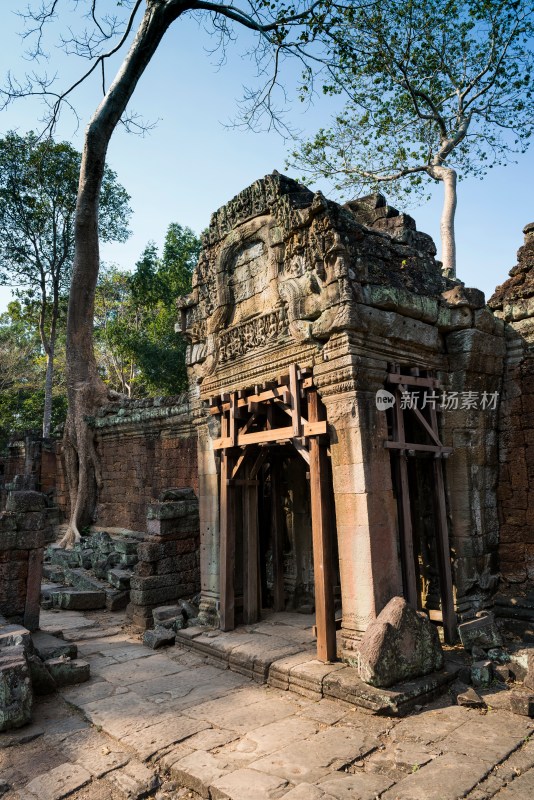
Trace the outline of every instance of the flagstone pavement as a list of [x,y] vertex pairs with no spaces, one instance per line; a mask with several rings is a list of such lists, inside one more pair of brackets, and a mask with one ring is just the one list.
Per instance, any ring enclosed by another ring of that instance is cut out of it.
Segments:
[[120,800],[147,797],[163,800],[203,797],[212,800],[380,800],[486,800],[532,800],[534,796],[534,721],[499,710],[482,711],[452,705],[448,695],[403,719],[374,716],[339,701],[311,698],[258,684],[248,678],[209,663],[208,659],[176,646],[153,652],[125,628],[123,615],[100,612],[42,612],[41,628],[62,631],[65,638],[77,643],[80,657],[91,662],[91,681],[64,689],[56,695],[38,700],[32,725],[0,736],[0,797],[5,800]]

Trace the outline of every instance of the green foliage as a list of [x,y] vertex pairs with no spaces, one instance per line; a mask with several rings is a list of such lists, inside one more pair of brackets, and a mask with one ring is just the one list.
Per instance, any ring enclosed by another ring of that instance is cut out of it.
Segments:
[[[44,362],[36,322],[31,309],[17,301],[9,304],[8,311],[0,315],[0,452],[12,435],[31,430],[39,430],[42,421],[44,404],[44,391],[42,377]],[[65,421],[67,403],[64,382],[59,378],[54,388],[52,402],[52,428],[56,427]],[[65,372],[60,368],[64,361],[64,338],[62,334],[56,357],[59,365],[58,375],[62,376]]]
[[[12,286],[39,335],[42,352],[46,357],[41,362],[41,380],[43,385],[46,369],[52,381],[58,336],[63,326],[74,258],[74,224],[81,156],[68,142],[56,143],[50,139],[41,141],[31,132],[24,137],[10,131],[0,142],[0,284]],[[128,205],[129,197],[112,170],[106,168],[101,190],[99,224],[100,237],[104,241],[124,241],[129,237],[128,220],[131,210]],[[48,435],[51,421],[48,404],[43,407],[43,435]]]
[[168,227],[161,259],[154,242],[147,245],[132,274],[112,269],[103,272],[98,283],[95,310],[95,345],[98,359],[104,379],[114,389],[130,396],[142,396],[152,394],[172,395],[184,390],[187,384],[185,366],[185,343],[182,337],[173,330],[177,317],[175,300],[190,291],[192,271],[200,251],[200,241],[191,230],[174,223]]
[[329,70],[333,79],[324,85],[325,94],[346,94],[349,100],[330,128],[321,130],[291,155],[291,163],[313,178],[326,177],[340,193],[353,195],[365,188],[378,188],[383,181],[391,181],[392,194],[424,193],[436,175],[431,168],[446,165],[458,170],[461,178],[470,175],[483,177],[492,166],[505,164],[527,149],[532,131],[533,107],[533,52],[534,14],[531,3],[521,0],[376,0],[372,3],[354,4],[330,31],[332,47],[336,54],[337,68]]

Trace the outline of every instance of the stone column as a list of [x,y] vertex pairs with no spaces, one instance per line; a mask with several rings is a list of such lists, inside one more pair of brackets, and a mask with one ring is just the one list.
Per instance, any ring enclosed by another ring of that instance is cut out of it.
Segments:
[[370,623],[393,596],[402,594],[402,580],[398,544],[397,514],[391,479],[390,454],[383,444],[387,437],[386,414],[376,408],[375,396],[378,389],[383,388],[388,363],[347,353],[349,345],[337,350],[345,352],[314,368],[314,378],[326,407],[330,438],[340,570],[343,615],[342,626],[345,657],[349,659],[355,644]]
[[218,619],[220,592],[219,512],[219,480],[217,466],[217,458],[213,449],[213,439],[220,435],[220,425],[217,418],[208,416],[198,408],[195,421],[198,437],[199,514],[200,522],[200,569],[201,591],[200,617],[206,622],[216,623]]

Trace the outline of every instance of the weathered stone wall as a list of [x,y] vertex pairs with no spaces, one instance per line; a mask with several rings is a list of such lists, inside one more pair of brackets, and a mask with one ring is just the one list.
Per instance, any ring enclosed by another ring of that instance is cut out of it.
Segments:
[[36,630],[39,626],[40,593],[44,547],[48,537],[50,527],[48,512],[54,509],[47,509],[46,498],[41,493],[30,491],[22,491],[9,493],[5,512],[0,512],[0,614],[11,621],[22,624],[30,630]]
[[496,315],[506,322],[506,340],[507,346],[502,399],[499,423],[500,465],[498,492],[500,527],[499,551],[501,578],[500,590],[502,597],[498,598],[504,607],[511,606],[510,598],[515,595],[522,595],[527,606],[529,598],[534,609],[534,222],[524,228],[525,244],[519,249],[517,265],[510,271],[510,278],[498,288],[489,302]]
[[[97,510],[99,526],[118,527],[141,531],[145,529],[147,506],[166,488],[176,486],[198,487],[196,438],[191,424],[186,396],[124,401],[107,406],[93,421],[96,433],[96,448],[100,459],[102,474],[102,485]],[[64,460],[60,441],[39,442],[39,458],[34,477],[35,489],[55,494],[55,501],[65,516],[68,512],[68,494],[66,490]],[[4,484],[11,484],[15,476],[24,474],[28,441],[21,440],[15,443],[3,460],[4,478],[0,478],[0,492]],[[31,447],[35,450],[36,442],[32,439]]]

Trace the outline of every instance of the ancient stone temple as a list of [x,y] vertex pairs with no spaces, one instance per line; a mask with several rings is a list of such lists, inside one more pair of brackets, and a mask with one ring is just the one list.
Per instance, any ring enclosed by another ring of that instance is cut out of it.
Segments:
[[487,606],[497,581],[497,403],[503,373],[504,324],[486,308],[483,293],[443,277],[432,240],[377,195],[341,206],[276,173],[254,183],[213,215],[194,277],[192,294],[181,302],[181,328],[187,337],[191,410],[198,434],[202,613],[228,631],[240,622],[253,623],[263,608],[316,612],[319,658],[335,658],[335,628],[341,626],[342,656],[348,660],[363,631],[392,597],[401,594],[444,627],[446,639],[454,640],[457,620]]

